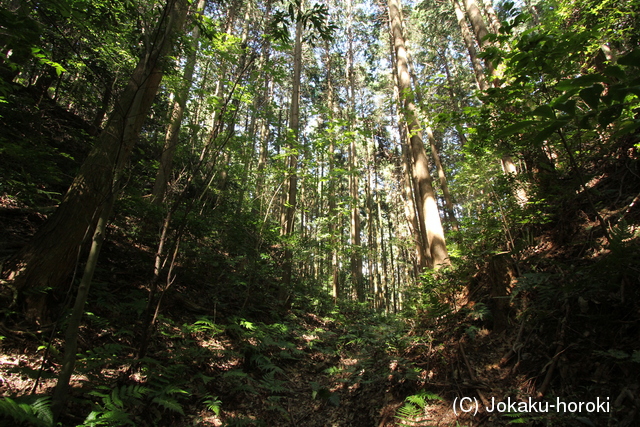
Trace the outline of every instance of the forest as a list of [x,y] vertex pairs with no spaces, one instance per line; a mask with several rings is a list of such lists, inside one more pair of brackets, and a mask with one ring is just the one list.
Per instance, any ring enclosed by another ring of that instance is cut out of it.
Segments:
[[362,427],[423,426],[633,426],[640,421],[640,0],[302,0],[0,0],[0,426],[239,426]]

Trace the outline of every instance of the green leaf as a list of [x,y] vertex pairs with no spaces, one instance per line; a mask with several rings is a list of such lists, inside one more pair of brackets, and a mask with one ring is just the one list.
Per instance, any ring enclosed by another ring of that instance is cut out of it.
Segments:
[[558,130],[562,128],[567,122],[566,120],[557,120],[552,122],[535,136],[531,142],[538,143],[542,142],[550,137],[554,133]]
[[618,59],[617,63],[622,65],[633,66],[640,66],[640,49],[635,49],[623,56]]
[[606,127],[617,119],[621,115],[623,107],[619,104],[616,104],[602,111],[598,117],[598,121],[602,127]]
[[531,127],[539,123],[538,121],[534,120],[525,120],[508,126],[497,133],[497,136],[508,136],[513,134],[518,133],[523,130]]
[[116,406],[119,408],[123,408],[124,404],[122,400],[119,395],[119,388],[114,388],[111,394],[111,402]]
[[624,84],[617,84],[610,87],[608,90],[608,94],[602,97],[602,101],[609,105],[610,105],[614,102],[620,103],[624,102],[625,97],[630,93],[634,93],[635,89]]
[[611,65],[613,66],[609,66],[604,69],[603,74],[609,77],[619,79],[624,79],[625,77],[625,73],[623,69],[617,65]]
[[613,137],[615,138],[632,133],[633,132],[637,129],[640,128],[640,120],[631,120],[627,121],[624,121],[621,125],[619,129],[614,133]]
[[546,104],[538,107],[534,110],[533,110],[532,114],[535,116],[551,119],[555,119],[556,117],[555,113],[551,107],[552,106],[550,106]]
[[553,106],[554,108],[566,113],[570,116],[574,116],[575,115],[576,105],[577,103],[575,99],[570,99],[565,102],[557,103]]
[[590,111],[581,118],[580,119],[579,124],[580,128],[585,129],[592,129],[593,127],[591,124],[591,119],[597,116],[597,111]]
[[580,96],[592,109],[596,110],[600,101],[600,96],[604,89],[602,85],[598,84],[594,84],[593,86],[583,89],[579,92]]
[[62,65],[47,58],[45,54],[41,52],[41,48],[31,48],[32,54],[35,58],[37,58],[40,63],[52,66],[55,69],[57,76],[60,76],[62,73],[67,71]]
[[567,80],[562,80],[556,85],[556,89],[561,91],[565,91],[573,89],[587,87],[597,83],[609,81],[606,77],[598,74],[590,74]]
[[184,412],[182,407],[176,400],[171,398],[163,397],[158,396],[153,398],[152,401],[157,404],[167,409],[178,413],[184,416]]

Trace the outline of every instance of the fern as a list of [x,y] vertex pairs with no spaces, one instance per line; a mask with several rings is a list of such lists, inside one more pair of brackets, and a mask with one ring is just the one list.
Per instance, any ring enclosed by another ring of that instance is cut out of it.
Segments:
[[216,416],[220,416],[222,402],[218,397],[206,396],[206,398],[203,402],[206,406],[207,409],[213,412]]
[[275,394],[280,394],[285,393],[290,391],[289,388],[285,387],[286,381],[275,379],[275,371],[271,371],[264,375],[262,380],[260,382],[260,386],[269,392]]
[[187,332],[193,333],[202,332],[207,332],[216,335],[224,331],[224,328],[218,325],[208,316],[200,316],[197,321],[192,324],[194,325],[183,325],[183,329]]
[[409,396],[405,400],[405,404],[397,410],[396,418],[399,420],[399,426],[408,426],[423,425],[428,421],[423,419],[425,409],[429,401],[434,400],[444,400],[435,394],[421,390],[418,394]]
[[54,425],[53,415],[50,408],[51,398],[46,396],[31,395],[33,396],[24,396],[13,399],[7,397],[0,399],[0,421],[4,421],[13,420],[15,426],[22,424],[39,427],[48,427]]
[[158,405],[163,407],[165,409],[184,415],[184,410],[183,412],[182,406],[177,400],[171,397],[165,396],[157,396],[152,399],[152,402]]
[[142,405],[142,398],[149,393],[149,388],[136,384],[111,389],[110,387],[102,386],[88,394],[101,398],[102,403],[98,408],[89,414],[82,425],[84,427],[119,425],[127,424],[136,426],[137,424],[131,417],[131,409]]

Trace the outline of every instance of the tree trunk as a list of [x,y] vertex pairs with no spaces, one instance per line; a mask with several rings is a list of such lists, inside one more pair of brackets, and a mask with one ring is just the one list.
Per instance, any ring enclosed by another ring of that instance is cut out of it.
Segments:
[[66,279],[73,269],[83,242],[88,240],[101,213],[102,206],[114,187],[114,182],[125,167],[158,88],[162,75],[160,63],[170,51],[172,35],[181,28],[187,13],[187,2],[183,0],[169,0],[160,19],[154,45],[149,48],[134,70],[128,84],[122,93],[105,128],[98,137],[94,147],[86,159],[59,207],[39,230],[31,241],[12,259],[8,277],[19,291],[30,290],[31,295],[27,300],[27,317],[37,321],[44,316],[46,296],[36,290],[53,288],[55,292],[63,290]]
[[[160,163],[152,192],[152,200],[154,204],[161,205],[163,201],[173,165],[173,160],[178,143],[179,134],[186,104],[191,88],[196,61],[200,31],[198,25],[195,25],[191,33],[191,49],[184,68],[182,88],[177,93],[174,101],[169,124],[167,128],[163,150],[161,156]],[[195,13],[200,13],[204,8],[205,0],[199,0]]]
[[365,297],[363,285],[363,262],[361,250],[361,225],[359,207],[359,197],[358,192],[359,188],[358,169],[358,159],[355,138],[352,137],[350,144],[349,156],[350,184],[350,202],[351,206],[350,210],[351,228],[350,226],[351,240],[351,264],[352,282],[355,289],[358,301],[364,302]]
[[500,23],[496,13],[493,7],[491,0],[483,0],[482,3],[485,14],[489,23],[489,27],[492,33],[498,34],[500,27]]
[[86,265],[84,271],[77,293],[75,303],[68,321],[67,328],[65,334],[65,343],[63,361],[62,367],[59,376],[53,395],[52,404],[54,419],[58,418],[64,408],[68,395],[69,387],[69,383],[74,370],[76,360],[78,336],[82,317],[84,313],[84,307],[89,293],[90,287],[95,271],[105,235],[108,221],[115,199],[115,194],[112,188],[112,192],[108,195],[97,223]]
[[[466,11],[466,15],[470,22],[478,44],[483,50],[492,44],[486,37],[490,33],[486,25],[481,12],[475,0],[464,0],[464,3]],[[493,64],[490,60],[486,60],[485,62],[490,74],[493,78],[493,85],[498,88],[501,84],[500,79],[500,74]],[[499,30],[499,23],[497,23],[497,30]]]
[[490,44],[486,37],[489,33],[480,10],[475,0],[464,0],[464,5],[466,12],[466,14],[470,22],[476,38],[478,45],[483,48]]
[[[287,163],[288,183],[288,188],[286,196],[286,203],[284,210],[282,235],[287,236],[291,236],[294,231],[295,215],[297,199],[297,182],[298,180],[297,171],[299,136],[299,107],[302,61],[302,38],[303,24],[302,19],[297,18],[294,51],[294,65],[293,82],[290,111],[289,128],[291,132],[291,139],[289,147],[290,152]],[[293,254],[291,246],[287,245],[284,256],[283,275],[283,279],[282,286],[280,290],[279,301],[284,304],[288,299],[291,286],[292,274],[292,264]],[[296,11],[300,14],[301,10]]]
[[456,220],[452,199],[449,191],[447,179],[441,162],[439,153],[437,149],[436,142],[431,128],[427,126],[426,131],[429,140],[431,151],[436,167],[440,184],[444,197],[446,210],[452,229],[459,232],[459,227],[457,219]]
[[[359,195],[358,162],[357,146],[355,136],[351,135],[350,140],[349,160],[350,182],[350,193],[351,207],[350,211],[351,221],[351,243],[352,247],[351,260],[351,269],[353,285],[356,291],[357,298],[359,302],[365,302],[365,295],[363,275],[363,261],[361,244],[361,222],[359,208]],[[353,132],[356,118],[355,103],[355,76],[354,63],[353,40],[352,17],[353,19],[351,0],[347,0],[347,5],[347,58],[346,71],[349,86],[348,113],[349,130]]]
[[398,117],[403,121],[398,121],[397,126],[401,142],[404,206],[410,234],[412,235],[415,246],[416,255],[414,269],[417,277],[421,272],[430,267],[432,263],[428,248],[428,243],[424,224],[422,211],[418,207],[422,205],[421,198],[413,179],[413,160],[410,151],[408,132],[401,105],[402,101],[399,87],[394,46],[393,34],[390,33],[391,40],[390,41],[392,63],[393,65],[392,78],[394,82],[394,96],[398,103]]
[[407,141],[406,137],[402,134],[403,176],[403,193],[405,201],[405,215],[407,219],[410,233],[412,234],[415,245],[417,268],[422,271],[431,265],[431,261],[427,245],[426,232],[419,222],[417,214],[417,204],[414,198],[414,187],[412,183],[412,175],[411,158],[408,145],[403,141]]
[[[339,296],[339,272],[338,243],[336,233],[336,221],[337,217],[336,200],[336,189],[334,173],[335,163],[335,138],[332,132],[330,137],[328,159],[328,186],[329,188],[327,193],[328,203],[328,224],[331,253],[331,290],[334,303],[338,302]],[[333,65],[331,55],[327,43],[326,48],[327,88],[327,100],[329,121],[329,125],[333,127],[334,109],[334,96],[333,83],[331,74]]]
[[414,175],[421,198],[421,209],[423,213],[423,219],[428,241],[430,254],[435,268],[449,264],[448,254],[442,226],[429,171],[428,160],[422,138],[422,132],[419,125],[411,87],[411,79],[408,68],[407,55],[400,16],[400,7],[399,0],[388,0],[390,23],[393,36],[400,98],[403,100],[404,114],[409,132],[410,149],[414,164]]
[[458,1],[459,0],[451,0],[453,5],[464,43],[467,48],[474,72],[478,89],[483,92],[487,90],[488,88],[484,73],[484,69],[477,55],[477,53],[471,33],[468,27],[466,17]]

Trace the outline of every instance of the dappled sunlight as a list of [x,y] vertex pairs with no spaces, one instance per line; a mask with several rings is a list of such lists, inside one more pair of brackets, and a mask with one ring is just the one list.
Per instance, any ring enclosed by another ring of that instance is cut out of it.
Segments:
[[62,0],[45,2],[4,1],[0,10],[0,393],[0,425],[33,426],[239,427],[576,426],[636,426],[640,417],[640,266],[640,3],[636,1],[552,0],[513,1],[483,0],[360,1]]

